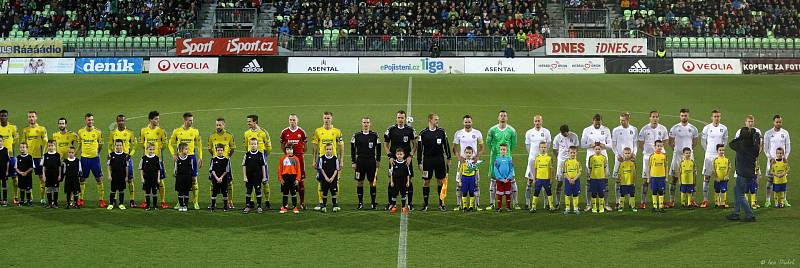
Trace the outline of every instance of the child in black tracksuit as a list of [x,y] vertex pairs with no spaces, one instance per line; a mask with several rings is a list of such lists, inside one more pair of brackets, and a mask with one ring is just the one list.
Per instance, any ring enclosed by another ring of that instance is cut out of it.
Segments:
[[245,154],[242,165],[243,167],[244,181],[246,185],[246,206],[242,213],[248,214],[253,209],[255,205],[252,201],[252,195],[255,191],[256,199],[258,204],[257,209],[257,213],[263,213],[262,204],[262,182],[268,182],[268,178],[266,172],[266,160],[263,153],[258,150],[258,140],[254,138],[248,141],[249,147],[249,151]]
[[211,164],[209,170],[210,171],[209,178],[212,184],[211,205],[209,209],[213,212],[216,208],[217,195],[221,194],[224,200],[223,205],[223,210],[228,212],[228,189],[230,169],[230,162],[228,158],[224,156],[225,144],[217,144],[215,148],[216,150],[217,156],[211,160]]
[[62,179],[64,182],[64,191],[68,205],[66,207],[67,209],[72,208],[80,208],[76,205],[79,198],[80,188],[80,177],[82,173],[82,169],[80,164],[80,160],[75,156],[76,147],[69,147],[67,157],[63,162],[63,172]]
[[[114,143],[114,152],[110,153],[107,160],[111,181],[111,190],[107,209],[111,211],[115,205],[122,210],[128,209],[124,205],[124,193],[126,188],[128,175],[128,165],[130,156],[123,152],[123,140],[117,139]],[[117,194],[119,198],[117,199]]]
[[406,163],[403,148],[398,148],[396,152],[396,158],[392,162],[390,172],[391,177],[390,186],[392,188],[389,211],[393,213],[397,211],[397,202],[396,200],[398,193],[401,197],[401,203],[403,212],[407,212],[408,210],[406,202],[407,188],[410,183],[410,173],[411,173],[409,165],[411,163]]
[[30,207],[33,206],[31,190],[32,186],[32,175],[34,168],[34,161],[32,156],[28,154],[28,147],[26,143],[20,143],[19,147],[20,153],[16,158],[16,168],[20,201],[19,205],[25,204]]
[[339,170],[340,164],[338,158],[332,154],[333,150],[332,144],[327,144],[325,147],[325,154],[321,156],[318,162],[318,174],[317,179],[321,186],[323,204],[320,210],[322,212],[327,212],[327,202],[328,192],[331,196],[333,205],[333,211],[336,212],[340,210],[337,200]]
[[178,147],[180,154],[176,160],[175,159],[174,175],[176,179],[175,186],[175,190],[178,194],[179,202],[179,206],[178,211],[183,212],[188,211],[189,193],[192,187],[194,164],[191,158],[188,157],[188,144],[184,143],[180,143]]
[[47,152],[43,156],[40,163],[43,168],[48,206],[46,207],[53,208],[57,208],[58,198],[58,190],[59,184],[62,179],[62,168],[61,155],[56,151],[55,140],[49,140],[47,144]]
[[144,209],[148,211],[153,210],[158,210],[157,204],[158,198],[160,179],[161,181],[161,170],[160,159],[155,153],[155,145],[151,143],[147,145],[147,153],[141,157],[139,166],[140,174],[146,199],[145,200],[148,206]]

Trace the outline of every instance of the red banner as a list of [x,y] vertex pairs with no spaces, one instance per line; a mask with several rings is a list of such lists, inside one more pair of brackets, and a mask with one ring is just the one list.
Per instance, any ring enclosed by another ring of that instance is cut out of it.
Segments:
[[244,37],[240,38],[180,38],[176,39],[176,55],[181,56],[211,56],[234,55],[277,55],[278,47],[276,38],[272,37],[263,37],[259,38],[249,37]]

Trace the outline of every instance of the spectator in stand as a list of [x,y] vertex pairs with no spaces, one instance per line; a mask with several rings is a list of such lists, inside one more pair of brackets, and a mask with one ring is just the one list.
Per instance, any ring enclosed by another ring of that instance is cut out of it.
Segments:
[[509,58],[514,58],[515,56],[515,52],[511,44],[509,43],[508,43],[504,51],[504,57]]

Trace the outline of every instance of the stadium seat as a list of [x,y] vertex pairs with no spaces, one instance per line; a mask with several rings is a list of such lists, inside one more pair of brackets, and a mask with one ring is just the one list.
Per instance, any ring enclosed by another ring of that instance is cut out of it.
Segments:
[[173,36],[168,36],[167,38],[166,36],[167,43],[167,47],[172,48],[174,48],[176,46],[175,39],[177,39]]
[[700,42],[699,42],[697,37],[689,37],[689,44],[691,48],[701,48],[700,46]]
[[312,48],[313,46],[313,37],[311,36],[306,36],[305,40],[305,44],[306,48]]
[[135,48],[140,48],[142,45],[142,38],[138,36],[137,36],[133,38],[133,43],[132,47]]
[[668,50],[669,49],[673,48],[673,37],[666,37],[665,40],[665,46]]
[[724,37],[722,38],[721,39],[721,48],[726,49],[730,48],[730,39],[728,37]]
[[158,38],[154,36],[150,36],[149,39],[149,47],[156,48],[158,45]]
[[680,41],[681,45],[681,48],[689,48],[689,39],[686,37],[681,37]]
[[763,48],[763,45],[762,38],[754,38],[754,48],[759,49]]
[[133,47],[133,37],[127,36],[123,38],[123,45],[125,48],[129,48]]

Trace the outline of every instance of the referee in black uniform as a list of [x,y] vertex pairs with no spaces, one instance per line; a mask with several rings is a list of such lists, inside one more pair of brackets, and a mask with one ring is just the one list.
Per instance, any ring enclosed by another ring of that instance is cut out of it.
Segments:
[[[405,162],[407,165],[411,165],[413,156],[416,152],[416,133],[412,126],[406,125],[406,111],[401,110],[396,113],[396,124],[388,128],[384,136],[384,148],[390,160],[394,160],[397,148],[403,149],[405,153]],[[407,193],[409,210],[413,210],[412,202],[413,198],[413,180],[407,188]],[[414,175],[414,171],[413,167],[409,167],[410,171],[410,176],[412,179]],[[392,190],[389,186],[388,191],[389,197],[387,201],[391,199]],[[389,178],[391,179],[391,174],[389,174]],[[388,209],[389,205],[388,203],[386,208]]]
[[351,156],[352,166],[355,172],[355,179],[357,182],[358,210],[363,209],[363,198],[364,190],[363,183],[365,179],[369,181],[370,185],[371,209],[375,210],[377,208],[376,197],[377,192],[376,185],[377,170],[379,166],[381,155],[381,146],[378,134],[370,130],[371,121],[369,117],[363,117],[361,121],[362,128],[361,131],[354,133],[351,142]]
[[[424,204],[421,211],[427,211],[429,202],[430,188],[430,181],[433,176],[437,179],[437,196],[441,193],[444,178],[446,177],[449,170],[451,156],[449,142],[447,135],[444,129],[438,127],[439,116],[433,113],[428,115],[428,127],[420,131],[419,134],[417,149],[417,161],[422,171],[422,177],[424,181],[423,190]],[[444,203],[439,197],[439,211],[447,211]]]

